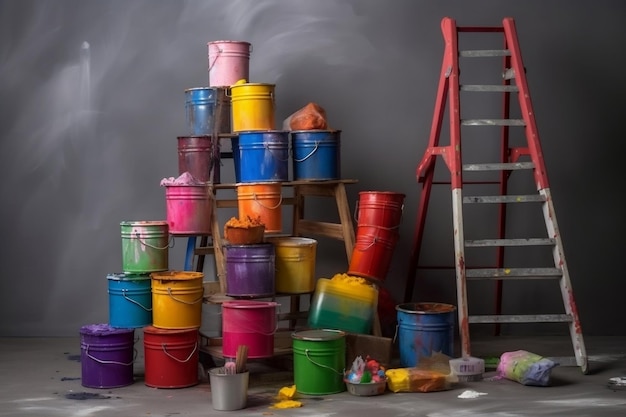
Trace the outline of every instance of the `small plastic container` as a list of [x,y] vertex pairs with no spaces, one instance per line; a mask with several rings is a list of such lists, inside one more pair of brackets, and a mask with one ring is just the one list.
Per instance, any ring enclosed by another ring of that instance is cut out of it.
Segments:
[[322,328],[341,330],[354,333],[370,334],[377,307],[378,291],[376,287],[368,283],[364,279],[345,275],[346,279],[331,279],[321,278],[317,280],[316,286],[309,310],[308,324],[310,328],[324,329]]

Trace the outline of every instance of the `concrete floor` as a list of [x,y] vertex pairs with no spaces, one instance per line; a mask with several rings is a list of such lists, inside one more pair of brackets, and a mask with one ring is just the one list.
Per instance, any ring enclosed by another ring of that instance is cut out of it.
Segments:
[[[585,341],[590,361],[589,374],[583,375],[578,367],[560,366],[552,369],[550,387],[531,387],[507,380],[494,378],[495,372],[487,371],[482,382],[460,383],[449,391],[425,393],[387,393],[372,397],[357,397],[346,392],[320,396],[301,396],[302,408],[280,410],[270,408],[279,389],[293,383],[293,374],[288,371],[277,371],[260,362],[250,361],[251,376],[247,408],[230,413],[241,416],[352,416],[375,415],[379,417],[394,416],[626,416],[626,389],[609,385],[610,378],[626,376],[626,338],[598,338],[586,337]],[[114,389],[92,389],[81,386],[80,342],[78,338],[0,338],[0,416],[151,416],[217,416],[230,412],[213,410],[210,385],[206,377],[197,385],[188,388],[168,389],[146,387],[143,378],[143,349],[139,348],[134,368],[135,382],[130,386]],[[486,357],[508,351],[523,349],[546,356],[572,353],[568,337],[542,337],[530,339],[500,337],[496,339],[473,340],[472,349],[473,356]],[[476,398],[459,398],[467,390],[484,393]]]

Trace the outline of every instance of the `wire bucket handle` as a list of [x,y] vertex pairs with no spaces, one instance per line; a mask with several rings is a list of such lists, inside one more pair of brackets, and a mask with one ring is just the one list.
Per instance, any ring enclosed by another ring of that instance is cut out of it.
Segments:
[[378,242],[378,238],[374,237],[371,243],[365,248],[362,248],[364,249],[359,248],[355,245],[354,249],[357,250],[364,252],[368,251],[370,249]]
[[152,311],[152,308],[145,307],[144,305],[137,301],[127,296],[128,289],[122,289],[122,296],[128,301],[137,305],[146,311]]
[[298,159],[294,157],[293,160],[296,162],[302,162],[306,160],[310,157],[318,150],[320,141],[315,141],[315,146],[313,150],[307,155],[303,158],[302,159]]
[[172,294],[171,287],[168,287],[167,290],[169,296],[174,300],[181,303],[189,305],[194,305],[202,301],[203,301],[204,295],[204,288],[202,288],[202,292],[201,296],[197,299],[193,301],[188,301],[177,298]]
[[305,354],[308,360],[315,365],[319,367],[327,369],[339,375],[343,376],[345,372],[345,369],[340,372],[329,366],[322,364],[319,363],[313,360],[309,355],[309,353],[310,349],[305,349]]
[[133,364],[137,358],[138,354],[137,348],[133,348],[134,355],[132,361],[127,363],[120,362],[116,361],[105,360],[99,359],[95,357],[89,353],[89,349],[90,345],[88,344],[86,345],[85,346],[86,350],[85,352],[86,356],[98,363],[103,364],[112,364],[124,366],[128,366],[133,365]]
[[272,210],[279,208],[281,205],[283,200],[282,193],[278,202],[275,206],[272,207],[264,205],[258,198],[257,194],[255,193],[253,193],[253,197],[254,201],[262,207],[267,209]]
[[135,234],[136,238],[140,241],[140,243],[151,248],[158,250],[164,250],[169,248],[173,248],[175,244],[175,240],[173,235],[170,235],[168,242],[166,246],[160,247],[153,245],[141,238],[141,234],[138,232]]
[[198,342],[196,342],[193,349],[187,358],[183,360],[177,358],[171,354],[167,351],[167,345],[166,343],[162,343],[162,349],[165,354],[172,359],[180,363],[185,363],[189,361],[193,356],[197,350],[198,348]]
[[289,156],[289,152],[287,158],[281,158],[280,155],[279,155],[271,149],[270,145],[266,143],[265,145],[264,143],[264,148],[272,155],[275,160],[282,162],[288,161],[290,159]]

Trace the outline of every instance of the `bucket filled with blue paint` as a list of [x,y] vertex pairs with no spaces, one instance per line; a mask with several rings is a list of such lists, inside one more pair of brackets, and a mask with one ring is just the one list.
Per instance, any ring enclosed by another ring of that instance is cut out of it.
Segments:
[[113,273],[107,275],[108,283],[109,305],[109,324],[114,327],[125,328],[137,328],[146,326],[152,324],[152,309],[151,276],[148,274],[135,274]]
[[238,132],[238,137],[232,139],[233,154],[234,158],[236,182],[288,181],[289,177],[288,169],[289,155],[289,131],[269,130],[267,131],[244,131]]
[[81,345],[81,386],[92,388],[115,388],[131,385],[134,381],[133,373],[135,356],[134,342],[134,329],[125,329],[112,327],[108,324],[91,324],[80,327]]
[[453,356],[454,350],[454,332],[456,307],[449,304],[429,302],[405,303],[396,306],[398,326],[397,334],[399,345],[400,363],[402,367],[414,367],[419,363],[420,359],[430,357],[434,353],[442,353],[448,356]]
[[340,130],[299,130],[295,131],[291,131],[291,145],[293,172],[293,176],[294,180],[335,180],[341,178],[340,167],[341,156],[340,153]]

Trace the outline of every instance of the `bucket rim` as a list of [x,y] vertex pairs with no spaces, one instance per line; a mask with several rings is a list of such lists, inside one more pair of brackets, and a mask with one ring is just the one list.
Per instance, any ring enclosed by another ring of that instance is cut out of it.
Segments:
[[[450,313],[456,311],[456,306],[451,304],[438,302],[413,302],[409,303],[403,303],[396,305],[395,309],[398,311],[414,314],[441,314]],[[407,306],[413,306],[417,307],[422,306],[436,306],[443,309],[436,310],[414,309],[408,309]]]
[[165,328],[161,328],[151,325],[143,327],[143,332],[155,335],[171,335],[178,334],[189,333],[189,334],[198,332],[198,328],[183,328],[175,329]]
[[200,138],[205,139],[212,139],[212,135],[185,135],[183,136],[177,136],[178,141],[179,140],[184,139]]
[[235,84],[234,84],[229,87],[231,90],[239,87],[252,86],[269,86],[274,87],[277,85],[273,83],[265,83],[255,82],[249,83],[251,82],[245,82],[247,83]]
[[282,246],[298,246],[315,245],[319,242],[315,239],[305,237],[291,236],[286,236],[282,237],[276,236],[269,236],[265,238],[267,242],[276,245],[275,241],[276,242],[286,243]]
[[[346,336],[346,332],[345,331],[334,329],[308,329],[310,330],[297,331],[292,333],[292,339],[311,341],[323,341],[336,340]],[[328,337],[322,337],[322,335],[326,335]]]
[[264,129],[262,130],[248,130],[238,131],[237,134],[240,135],[245,134],[243,135],[250,134],[254,134],[275,133],[284,133],[288,134],[290,132],[289,130],[279,129]]
[[164,271],[152,272],[150,275],[151,278],[157,280],[189,280],[193,279],[204,278],[204,273],[200,272],[188,271],[174,271],[170,270],[168,271]]
[[406,194],[400,192],[390,191],[384,191],[368,190],[364,190],[359,192],[359,195],[374,194],[378,194],[399,196],[406,197]]
[[123,328],[111,326],[109,323],[96,323],[92,324],[86,324],[80,327],[80,335],[98,336],[121,335],[130,335],[132,332],[134,335],[134,329],[130,328]]
[[210,86],[205,86],[203,87],[192,87],[184,89],[184,92],[202,90],[216,90],[222,87]]
[[158,226],[165,226],[169,223],[165,220],[138,220],[136,221],[121,221],[119,226]]
[[240,187],[251,186],[264,186],[277,187],[281,188],[282,182],[278,181],[268,181],[266,182],[258,181],[256,182],[239,182],[234,185],[239,189]]
[[291,134],[310,133],[340,133],[343,131],[340,129],[307,129],[309,130],[303,129],[299,129],[301,130],[291,130],[290,132]]
[[152,279],[151,278],[149,273],[142,274],[138,273],[130,273],[121,272],[117,273],[111,273],[107,274],[107,279],[113,281],[140,281]]
[[238,308],[247,309],[276,307],[280,305],[279,303],[272,301],[264,301],[242,300],[231,300],[229,301],[225,301],[222,303],[222,307],[231,308]]
[[251,45],[251,43],[247,41],[228,40],[217,40],[213,41],[210,41],[206,44],[209,45],[221,43],[231,43],[246,44]]

